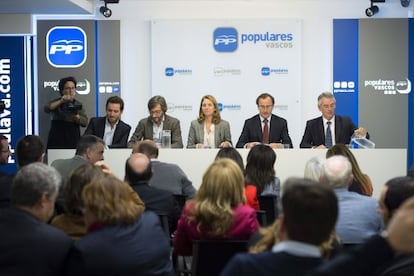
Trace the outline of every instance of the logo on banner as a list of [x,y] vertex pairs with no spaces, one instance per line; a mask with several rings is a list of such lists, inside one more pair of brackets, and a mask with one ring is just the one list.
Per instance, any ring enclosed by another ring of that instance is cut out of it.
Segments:
[[172,77],[176,75],[192,75],[192,69],[177,69],[170,67],[166,67],[165,70],[165,76],[170,77]]
[[193,108],[192,105],[181,104],[167,103],[168,111],[169,113],[173,113],[175,111],[192,111]]
[[239,104],[228,104],[218,103],[219,111],[222,112],[224,110],[234,111],[237,110],[241,110],[241,105]]
[[216,28],[213,34],[213,39],[214,49],[218,52],[233,52],[237,49],[238,45],[238,33],[236,29],[231,27],[222,28],[224,27],[220,28]]
[[241,75],[241,69],[232,68],[214,67],[213,69],[213,73],[215,77],[232,76],[237,75]]
[[334,81],[333,86],[333,93],[354,93],[355,91],[355,82],[353,81]]
[[[81,81],[79,81],[77,82],[76,89],[76,93],[80,95],[85,95],[89,94],[91,90],[90,85],[91,87],[89,80],[85,79]],[[43,82],[43,88],[51,88],[53,91],[58,92],[59,92],[59,86],[58,88],[59,82],[59,80],[53,81],[47,81],[47,80]]]
[[56,26],[49,30],[46,36],[46,56],[48,61],[51,66],[59,68],[74,68],[82,66],[85,62],[87,57],[87,37],[84,31],[80,27],[74,26]]
[[289,72],[290,71],[286,68],[277,68],[263,67],[262,66],[261,71],[262,76],[269,76],[271,74],[288,74]]
[[364,82],[364,86],[367,87],[371,86],[375,91],[381,92],[386,95],[405,94],[409,94],[411,91],[411,81],[407,78],[404,80],[397,81],[393,80],[385,80],[381,79],[375,80],[365,80]]

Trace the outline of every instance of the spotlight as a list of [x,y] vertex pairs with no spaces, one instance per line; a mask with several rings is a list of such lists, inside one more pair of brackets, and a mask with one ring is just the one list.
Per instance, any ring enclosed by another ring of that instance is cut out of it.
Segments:
[[106,4],[105,2],[105,6],[101,6],[100,8],[100,12],[102,13],[104,17],[108,18],[111,17],[112,13],[111,9],[109,9],[106,5]]
[[365,12],[366,16],[371,17],[377,13],[378,13],[379,9],[379,7],[375,5],[370,4],[372,5],[371,6],[365,10]]

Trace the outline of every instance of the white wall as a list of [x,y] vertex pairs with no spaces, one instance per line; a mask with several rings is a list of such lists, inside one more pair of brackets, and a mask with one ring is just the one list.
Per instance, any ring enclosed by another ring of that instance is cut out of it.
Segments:
[[[245,19],[268,18],[300,18],[303,23],[303,34],[302,111],[301,115],[303,132],[306,120],[319,115],[316,105],[316,97],[321,91],[331,90],[332,84],[332,18],[366,18],[365,11],[370,2],[366,0],[283,0],[221,1],[147,1],[123,0],[118,4],[109,6],[113,12],[111,19],[121,20],[121,72],[122,94],[127,103],[123,118],[135,128],[139,119],[148,115],[146,104],[151,94],[151,74],[150,21],[157,19]],[[389,17],[407,18],[412,12],[413,7],[403,8],[398,0],[387,0],[387,3],[379,3],[380,11],[374,18]],[[233,133],[233,140],[237,140],[240,133]],[[96,17],[103,20],[103,17],[97,12]],[[301,141],[293,141],[296,145]],[[190,126],[182,126],[183,129]],[[186,141],[187,136],[182,139]]]

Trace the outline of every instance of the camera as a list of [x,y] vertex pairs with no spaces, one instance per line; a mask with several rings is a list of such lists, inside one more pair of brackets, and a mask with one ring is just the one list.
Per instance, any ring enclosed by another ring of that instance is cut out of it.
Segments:
[[82,108],[82,104],[78,104],[74,102],[66,102],[68,103],[64,103],[61,107],[62,107],[62,111],[66,113],[77,114]]

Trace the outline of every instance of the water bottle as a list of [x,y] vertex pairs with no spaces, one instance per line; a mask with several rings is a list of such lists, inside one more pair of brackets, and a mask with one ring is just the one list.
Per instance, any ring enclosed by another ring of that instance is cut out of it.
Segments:
[[371,149],[375,148],[375,143],[364,137],[354,133],[351,137],[350,146],[350,148],[356,149],[354,148],[365,149]]

